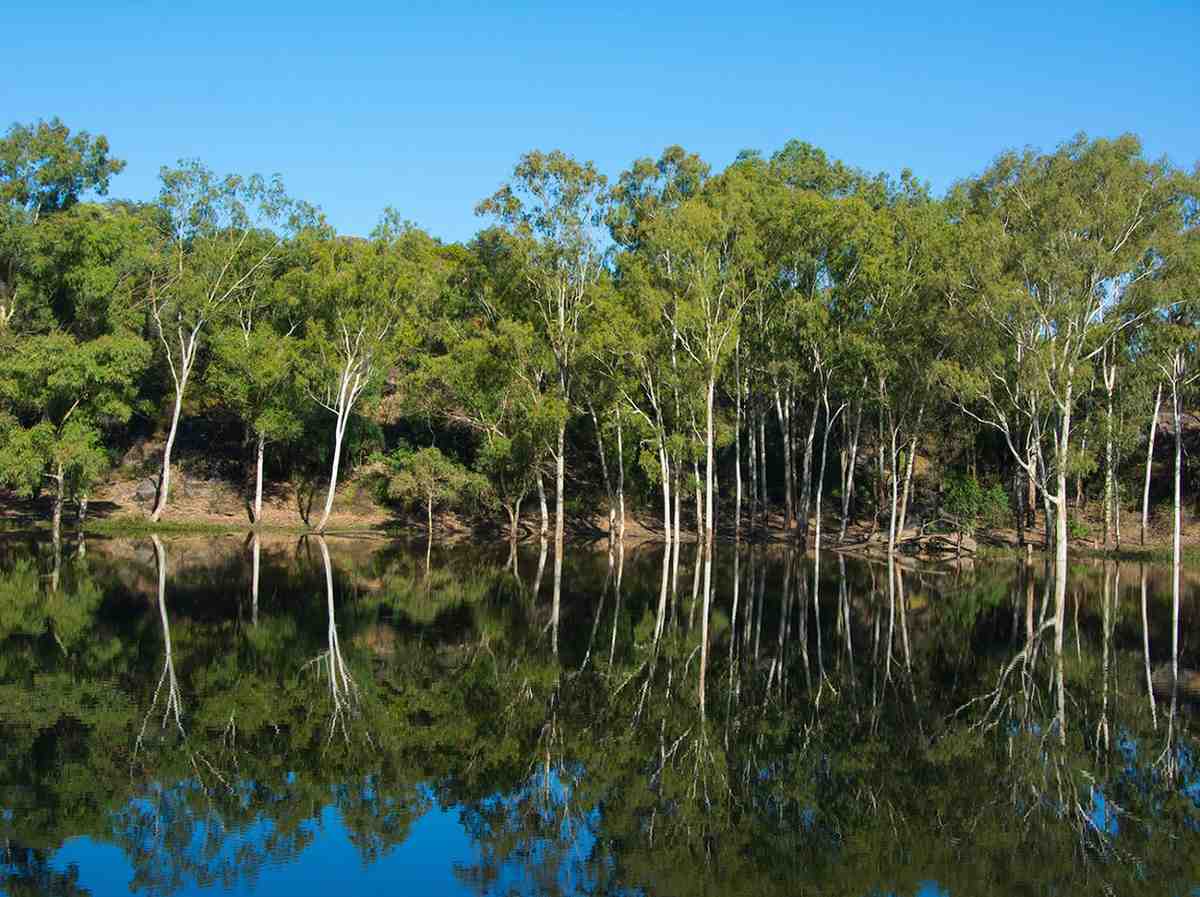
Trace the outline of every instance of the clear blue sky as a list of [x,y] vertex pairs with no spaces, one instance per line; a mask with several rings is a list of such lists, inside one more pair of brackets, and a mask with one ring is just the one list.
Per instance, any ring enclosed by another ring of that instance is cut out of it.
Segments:
[[792,137],[810,141],[851,164],[873,171],[910,168],[940,191],[955,180],[979,171],[1003,148],[1031,145],[1049,149],[1081,130],[1097,136],[1132,130],[1142,136],[1148,152],[1190,167],[1200,155],[1200,5],[1088,4],[975,11],[971,3],[884,6],[694,3],[650,10],[637,5],[454,4],[437,13],[427,4],[352,2],[143,3],[6,0],[0,37],[0,126],[58,115],[70,126],[106,134],[129,168],[113,183],[113,195],[150,199],[157,191],[158,167],[194,155],[219,171],[280,173],[292,192],[321,206],[340,231],[365,234],[387,204],[443,239],[466,239],[480,226],[472,207],[501,183],[525,150],[561,148],[615,176],[633,160],[676,142],[722,168],[744,147],[771,152]]

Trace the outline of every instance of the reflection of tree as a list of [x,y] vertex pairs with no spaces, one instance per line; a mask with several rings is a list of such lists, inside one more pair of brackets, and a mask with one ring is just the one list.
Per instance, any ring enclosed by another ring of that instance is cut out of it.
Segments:
[[11,897],[90,897],[91,892],[78,884],[79,868],[72,866],[63,871],[52,868],[45,852],[9,842],[0,853],[0,888]]
[[163,712],[160,728],[165,731],[169,718],[173,717],[175,725],[180,735],[186,737],[181,720],[181,701],[179,687],[175,669],[169,622],[166,607],[165,597],[167,566],[165,547],[157,535],[153,535],[152,540],[154,545],[158,574],[157,604],[161,623],[164,652],[163,670],[154,692],[153,698],[144,718],[135,747],[135,755],[142,742],[149,719],[156,709],[165,684],[167,689],[163,699]]
[[[1171,662],[1172,608],[1149,600],[1142,626],[1138,592],[1098,566],[1071,571],[1080,595],[1078,642],[1063,653],[1072,727],[1065,747],[1055,737],[1054,585],[1040,568],[980,564],[956,574],[905,566],[888,589],[885,564],[823,563],[818,576],[799,553],[763,545],[713,567],[708,719],[701,725],[695,699],[701,627],[677,609],[654,634],[673,553],[615,554],[607,598],[598,594],[609,558],[578,553],[567,581],[595,584],[591,592],[564,596],[559,663],[541,636],[547,611],[484,549],[446,553],[425,589],[422,556],[330,540],[313,545],[312,563],[263,543],[259,622],[251,628],[227,595],[246,596],[247,564],[234,546],[233,561],[173,543],[111,562],[103,541],[63,567],[60,609],[32,569],[1,558],[0,703],[0,835],[48,859],[67,836],[83,834],[118,845],[135,864],[137,889],[158,894],[203,883],[249,884],[314,844],[326,813],[337,812],[364,862],[382,862],[435,802],[459,815],[478,853],[457,875],[479,894],[535,893],[910,894],[929,877],[951,894],[1153,892],[1190,889],[1197,863],[1179,844],[1195,821],[1185,701],[1180,700],[1173,735],[1174,785],[1156,764],[1164,742],[1148,701],[1127,697],[1146,680],[1147,666]],[[357,685],[357,718],[343,703],[341,730],[369,717],[373,738],[330,738],[331,660]],[[128,761],[149,703],[156,725],[188,737],[144,740],[135,764]],[[322,690],[317,701],[295,658],[319,655]],[[7,869],[5,884],[24,875],[30,894],[56,887],[46,876]],[[166,649],[182,701],[162,719],[172,677],[159,650]],[[288,602],[287,596],[323,590],[325,602]],[[1182,629],[1180,652],[1195,652],[1198,637]]]
[[317,535],[317,540],[322,558],[324,573],[328,622],[327,626],[328,640],[327,650],[309,662],[319,668],[324,667],[329,683],[331,706],[329,729],[329,739],[340,727],[344,737],[348,738],[347,717],[357,717],[360,709],[361,697],[359,686],[350,673],[342,653],[338,635],[334,604],[334,592],[332,568],[328,547],[324,537]]

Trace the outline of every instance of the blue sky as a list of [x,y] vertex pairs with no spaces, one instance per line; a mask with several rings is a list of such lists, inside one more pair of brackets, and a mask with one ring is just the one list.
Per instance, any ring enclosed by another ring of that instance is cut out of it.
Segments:
[[721,168],[744,147],[773,151],[792,137],[809,140],[849,163],[872,171],[910,168],[940,191],[958,178],[978,172],[1003,148],[1030,145],[1049,149],[1082,129],[1096,136],[1135,131],[1150,153],[1189,167],[1200,157],[1199,5],[1127,4],[975,8],[967,3],[867,7],[844,3],[812,7],[778,4],[588,5],[458,3],[434,13],[430,4],[378,3],[89,3],[7,0],[0,37],[0,126],[58,115],[70,126],[106,134],[129,168],[113,184],[113,194],[148,199],[157,192],[157,169],[182,157],[198,157],[218,171],[281,173],[291,192],[321,206],[340,231],[365,234],[387,204],[445,240],[466,239],[481,225],[472,208],[504,180],[518,156],[528,149],[565,149],[615,176],[633,160],[678,142]]

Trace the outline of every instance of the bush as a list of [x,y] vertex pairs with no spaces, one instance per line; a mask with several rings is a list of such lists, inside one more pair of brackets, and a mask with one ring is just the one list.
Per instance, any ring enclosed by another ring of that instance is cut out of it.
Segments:
[[1092,528],[1087,522],[1078,518],[1072,516],[1068,518],[1067,526],[1068,540],[1086,540],[1092,537]]
[[979,525],[993,526],[1002,525],[1010,511],[1008,494],[998,482],[985,489],[976,478],[968,474],[956,472],[946,479],[943,502],[944,512],[954,520],[957,530],[963,534],[973,534]]

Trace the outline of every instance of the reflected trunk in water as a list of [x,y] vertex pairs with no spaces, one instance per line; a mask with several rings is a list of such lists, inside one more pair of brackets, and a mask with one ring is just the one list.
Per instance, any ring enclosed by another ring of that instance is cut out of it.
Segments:
[[182,726],[182,710],[179,686],[175,670],[173,650],[165,599],[167,568],[166,550],[159,536],[153,534],[152,539],[155,552],[157,575],[157,599],[164,649],[164,659],[163,668],[150,705],[146,712],[134,749],[135,755],[143,742],[148,722],[157,705],[165,684],[166,688],[163,713],[160,728],[165,730],[169,719],[173,719],[180,736],[186,735]]

